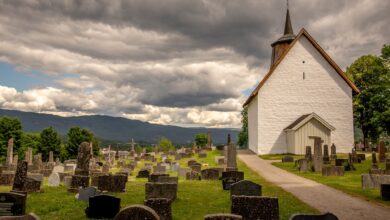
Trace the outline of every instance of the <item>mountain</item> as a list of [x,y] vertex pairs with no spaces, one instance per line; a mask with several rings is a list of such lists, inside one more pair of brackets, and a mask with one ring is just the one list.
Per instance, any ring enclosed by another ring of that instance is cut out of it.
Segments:
[[176,126],[153,124],[136,120],[132,120],[124,118],[99,115],[86,116],[68,117],[55,116],[55,115],[9,110],[0,109],[0,116],[7,116],[20,118],[24,132],[33,132],[37,133],[42,131],[42,129],[52,126],[54,128],[62,135],[66,135],[70,127],[76,126],[90,130],[99,138],[107,140],[122,142],[128,142],[132,137],[136,141],[144,141],[150,143],[157,143],[161,137],[165,137],[169,139],[174,143],[179,144],[183,144],[192,142],[196,134],[211,132],[214,145],[226,143],[228,134],[230,133],[233,141],[237,140],[238,129],[196,128],[188,128]]

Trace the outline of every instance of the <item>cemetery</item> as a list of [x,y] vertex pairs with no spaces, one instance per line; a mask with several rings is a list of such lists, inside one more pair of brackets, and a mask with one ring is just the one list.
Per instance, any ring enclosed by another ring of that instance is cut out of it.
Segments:
[[[313,154],[320,153],[319,157],[315,157],[311,152],[311,146],[307,146],[307,154],[303,155],[290,155],[286,154],[270,155],[261,155],[260,157],[266,160],[271,160],[273,165],[295,174],[318,182],[343,191],[352,195],[363,198],[366,200],[389,206],[390,202],[387,196],[387,192],[386,188],[390,183],[390,155],[385,148],[385,144],[383,141],[378,144],[378,148],[371,151],[355,151],[355,148],[348,154],[336,152],[336,146],[332,144],[330,154],[327,145],[320,144],[322,151],[314,150]],[[379,153],[374,152],[379,150]]]
[[0,200],[0,216],[20,216],[29,214],[35,219],[83,219],[94,218],[117,219],[259,219],[287,219],[294,214],[308,213],[313,214],[318,214],[317,210],[302,202],[292,195],[269,183],[248,168],[240,161],[236,159],[236,146],[230,142],[230,135],[227,144],[221,151],[210,146],[202,149],[197,147],[176,149],[176,151],[162,152],[157,151],[137,154],[132,148],[126,153],[116,154],[119,152],[110,149],[99,156],[93,156],[91,143],[84,142],[80,144],[77,154],[77,159],[64,161],[54,160],[51,152],[48,161],[42,161],[40,154],[32,155],[30,148],[26,150],[26,160],[16,160],[12,156],[13,144],[11,138],[8,147],[8,154],[6,164],[1,167]]

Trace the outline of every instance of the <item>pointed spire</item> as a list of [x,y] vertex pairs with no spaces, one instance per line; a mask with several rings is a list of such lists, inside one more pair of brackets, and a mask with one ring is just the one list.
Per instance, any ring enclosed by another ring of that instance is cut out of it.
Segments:
[[289,13],[289,8],[287,8],[287,11],[285,24],[284,35],[294,35],[291,23],[291,21]]

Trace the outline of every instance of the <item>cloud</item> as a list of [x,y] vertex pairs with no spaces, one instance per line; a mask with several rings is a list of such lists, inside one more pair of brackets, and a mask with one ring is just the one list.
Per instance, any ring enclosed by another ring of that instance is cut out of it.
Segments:
[[[66,1],[44,0],[6,0],[0,2],[0,61],[13,64],[17,69],[40,71],[54,83],[51,87],[27,88],[23,91],[18,91],[5,85],[0,86],[0,107],[65,115],[104,114],[119,116],[162,124],[177,124],[189,126],[240,127],[240,110],[245,98],[243,91],[253,87],[269,69],[271,50],[270,44],[282,35],[285,12],[285,1],[251,0],[232,1],[228,0],[166,0],[162,3],[154,0],[70,0]],[[295,32],[304,26],[343,69],[359,56],[369,53],[378,53],[390,34],[388,12],[390,8],[390,2],[379,0],[358,0],[354,1],[340,0],[296,0],[289,5]]]

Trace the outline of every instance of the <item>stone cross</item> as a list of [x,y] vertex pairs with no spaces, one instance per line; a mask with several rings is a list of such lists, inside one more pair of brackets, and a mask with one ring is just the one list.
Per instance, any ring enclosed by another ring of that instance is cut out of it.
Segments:
[[89,174],[89,162],[91,158],[90,149],[90,145],[88,142],[85,142],[81,143],[78,150],[77,165],[75,172],[75,175],[81,175],[88,176]]
[[13,153],[14,139],[12,138],[11,137],[8,141],[7,155],[6,162],[7,165],[12,165],[13,163]]
[[309,136],[310,139],[314,139],[314,156],[313,154],[314,168],[315,172],[322,172],[322,165],[323,161],[322,152],[322,144],[323,140],[321,140],[321,137],[313,136]]

